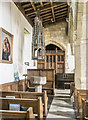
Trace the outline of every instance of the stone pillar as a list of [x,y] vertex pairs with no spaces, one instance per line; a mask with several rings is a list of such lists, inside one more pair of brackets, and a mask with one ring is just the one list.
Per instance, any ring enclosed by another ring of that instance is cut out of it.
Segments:
[[77,38],[75,42],[75,87],[78,89],[88,89],[87,85],[88,81],[87,83],[88,79],[88,61],[87,63],[88,57],[87,51],[88,45],[87,30],[87,18],[86,20],[87,16],[87,11],[86,9],[88,6],[86,2],[85,3],[81,2],[78,2],[78,5],[77,16],[78,14],[77,19]]

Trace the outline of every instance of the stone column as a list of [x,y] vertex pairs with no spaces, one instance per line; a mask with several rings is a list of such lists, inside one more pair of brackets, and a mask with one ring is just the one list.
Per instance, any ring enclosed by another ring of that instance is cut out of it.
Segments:
[[88,45],[87,30],[87,12],[86,8],[88,7],[87,3],[79,2],[78,5],[77,16],[78,14],[77,19],[77,38],[75,42],[75,87],[78,89],[88,89],[87,85],[88,81],[87,83],[88,79],[87,81],[88,77],[88,61],[87,63],[88,57],[87,51]]

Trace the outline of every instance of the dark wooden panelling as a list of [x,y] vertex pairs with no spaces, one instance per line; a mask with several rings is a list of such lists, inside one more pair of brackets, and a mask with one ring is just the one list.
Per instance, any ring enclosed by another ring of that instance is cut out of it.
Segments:
[[[51,92],[52,94],[52,91],[54,95],[55,85],[55,70],[53,69],[29,69],[27,70],[28,74],[28,80],[30,80],[31,76],[41,76],[46,77],[47,81],[47,83],[42,87],[45,87],[49,89],[48,92],[49,94]],[[33,87],[34,86],[30,84],[29,86]]]

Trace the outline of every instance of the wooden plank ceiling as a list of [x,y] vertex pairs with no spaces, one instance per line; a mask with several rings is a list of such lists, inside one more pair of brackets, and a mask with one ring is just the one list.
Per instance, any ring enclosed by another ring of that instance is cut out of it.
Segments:
[[34,19],[36,15],[37,9],[41,10],[40,11],[40,16],[42,17],[42,21],[44,26],[52,24],[62,20],[66,19],[68,15],[68,6],[66,2],[51,2],[53,1],[48,2],[44,2],[40,1],[42,2],[15,2],[15,3],[19,9],[23,14],[31,25],[33,26],[34,24]]

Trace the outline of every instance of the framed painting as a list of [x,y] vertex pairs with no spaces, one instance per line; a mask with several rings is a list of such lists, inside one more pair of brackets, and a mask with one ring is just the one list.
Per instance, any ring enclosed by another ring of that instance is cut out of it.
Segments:
[[13,35],[4,29],[2,28],[0,28],[0,62],[3,63],[9,63],[9,64],[13,63]]

